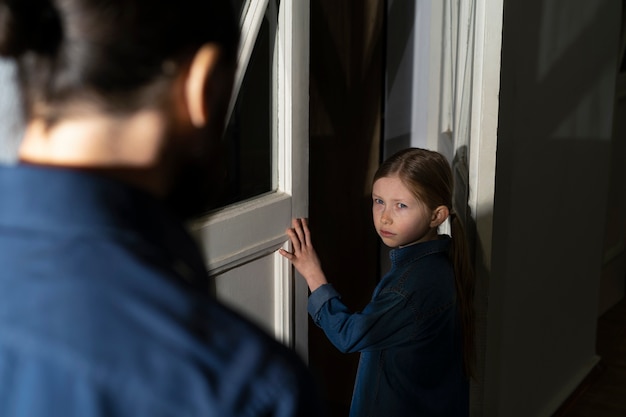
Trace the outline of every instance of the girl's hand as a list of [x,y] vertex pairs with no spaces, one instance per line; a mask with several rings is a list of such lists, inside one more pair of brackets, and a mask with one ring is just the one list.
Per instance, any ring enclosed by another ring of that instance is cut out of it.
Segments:
[[292,227],[286,231],[291,241],[293,249],[291,253],[283,249],[278,250],[280,254],[289,260],[305,279],[311,292],[315,291],[318,287],[327,283],[325,276],[322,270],[320,261],[312,245],[309,231],[306,219],[292,219]]

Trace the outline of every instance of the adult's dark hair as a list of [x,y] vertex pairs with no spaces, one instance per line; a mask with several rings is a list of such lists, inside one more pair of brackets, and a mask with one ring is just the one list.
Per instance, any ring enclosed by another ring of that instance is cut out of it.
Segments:
[[225,57],[234,64],[239,34],[230,0],[0,0],[0,55],[15,59],[27,116],[43,117],[50,125],[68,112],[87,107],[111,113],[123,113],[158,103],[165,91],[166,80],[175,75],[180,65],[184,65],[200,46],[208,42],[220,43]]
[[419,200],[431,210],[435,210],[438,206],[446,206],[450,213],[450,217],[452,244],[450,250],[450,258],[454,267],[456,291],[463,334],[463,346],[465,370],[468,377],[473,376],[475,359],[475,313],[474,308],[475,274],[469,251],[463,224],[453,210],[453,177],[450,165],[443,155],[437,152],[418,148],[407,148],[396,153],[386,160],[379,168],[374,176],[374,182],[380,178],[397,176],[402,182],[415,196]]

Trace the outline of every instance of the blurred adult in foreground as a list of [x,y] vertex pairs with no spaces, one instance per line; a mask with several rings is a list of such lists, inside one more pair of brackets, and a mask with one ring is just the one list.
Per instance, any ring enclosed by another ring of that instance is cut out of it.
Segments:
[[314,416],[317,405],[308,371],[294,353],[207,295],[208,278],[200,252],[183,225],[210,204],[214,183],[220,182],[217,149],[231,92],[239,33],[229,1],[219,0],[0,0],[0,55],[15,60],[27,124],[16,165],[0,167],[0,415],[4,417],[90,416]]

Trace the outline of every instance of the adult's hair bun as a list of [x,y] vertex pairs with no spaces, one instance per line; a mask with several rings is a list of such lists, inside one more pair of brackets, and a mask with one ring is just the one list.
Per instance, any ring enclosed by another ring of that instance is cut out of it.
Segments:
[[59,17],[49,0],[0,0],[0,55],[11,57],[18,57],[27,51],[31,50],[39,53],[46,54],[54,52],[59,44],[62,34]]
[[0,55],[11,57],[19,55],[19,54],[23,48],[20,44],[19,28],[19,24],[16,19],[12,9],[6,0],[0,0]]

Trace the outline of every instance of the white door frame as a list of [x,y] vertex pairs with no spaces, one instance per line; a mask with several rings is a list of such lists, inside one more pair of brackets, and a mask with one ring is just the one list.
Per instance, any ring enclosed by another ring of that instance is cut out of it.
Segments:
[[275,148],[273,164],[275,191],[218,210],[196,220],[192,227],[203,247],[208,270],[213,275],[230,271],[261,257],[273,256],[274,270],[274,336],[288,346],[297,347],[302,355],[306,355],[307,337],[306,288],[293,279],[293,270],[287,261],[274,252],[286,242],[285,230],[294,216],[306,216],[308,208],[308,116],[309,54],[309,0],[248,0],[241,22],[242,34],[232,104],[236,99],[261,23],[268,7],[271,11],[278,7],[278,23],[274,54],[273,85],[273,144]]

